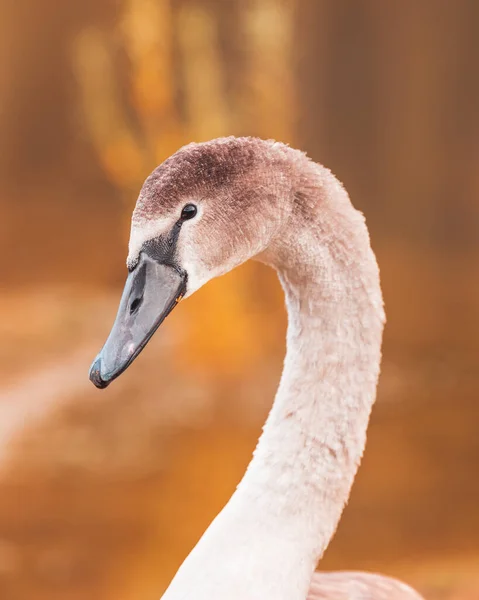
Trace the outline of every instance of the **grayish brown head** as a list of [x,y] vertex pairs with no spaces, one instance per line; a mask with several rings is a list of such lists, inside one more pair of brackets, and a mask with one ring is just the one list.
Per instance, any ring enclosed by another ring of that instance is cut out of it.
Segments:
[[295,163],[306,159],[303,154],[279,143],[251,138],[224,138],[205,143],[185,146],[154,170],[144,183],[133,214],[127,263],[129,272],[116,320],[108,340],[91,367],[90,378],[97,387],[104,387],[125,370],[139,353],[166,316],[183,296],[191,294],[212,278],[221,275],[265,250],[274,238],[279,236],[293,208]]

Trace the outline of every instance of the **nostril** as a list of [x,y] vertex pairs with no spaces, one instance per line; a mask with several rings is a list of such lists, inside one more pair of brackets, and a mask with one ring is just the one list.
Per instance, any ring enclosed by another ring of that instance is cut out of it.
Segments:
[[141,304],[143,300],[143,296],[141,296],[136,298],[131,302],[130,309],[130,314],[132,314],[138,309]]

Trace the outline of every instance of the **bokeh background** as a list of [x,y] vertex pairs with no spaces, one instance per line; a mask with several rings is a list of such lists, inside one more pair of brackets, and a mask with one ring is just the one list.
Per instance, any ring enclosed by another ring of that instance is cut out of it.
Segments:
[[281,368],[286,324],[282,293],[273,273],[254,263],[209,284],[174,312],[136,363],[110,388],[100,393],[87,381],[88,366],[109,332],[124,279],[129,219],[142,180],[155,166],[183,144],[224,135],[255,135],[289,142],[330,167],[345,184],[356,206],[365,212],[381,268],[388,317],[382,374],[365,457],[338,532],[321,565],[322,569],[369,569],[403,577],[433,600],[471,600],[479,598],[479,118],[479,3],[474,0],[363,0],[1,0],[0,9],[0,597],[5,600],[125,600],[158,598],[184,557],[230,495],[244,471],[270,405]]

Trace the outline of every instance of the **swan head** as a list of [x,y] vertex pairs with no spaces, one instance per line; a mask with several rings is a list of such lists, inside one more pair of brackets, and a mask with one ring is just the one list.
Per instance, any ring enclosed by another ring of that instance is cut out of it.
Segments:
[[283,145],[252,138],[223,138],[204,143],[185,146],[154,170],[143,185],[133,213],[127,263],[129,272],[114,325],[106,342],[91,367],[90,380],[99,388],[105,387],[125,370],[138,355],[161,323],[182,298],[190,295],[211,279],[227,272],[250,258],[260,255],[280,233],[292,208],[287,200],[292,195],[292,181],[287,177],[288,163],[286,156],[291,149]]

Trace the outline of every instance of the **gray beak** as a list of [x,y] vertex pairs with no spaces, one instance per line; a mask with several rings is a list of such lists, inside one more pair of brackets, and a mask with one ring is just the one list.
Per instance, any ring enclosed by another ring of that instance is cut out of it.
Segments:
[[143,349],[156,330],[186,292],[186,274],[169,265],[160,264],[142,252],[137,265],[128,275],[117,315],[108,339],[91,366],[89,378],[97,388],[104,388],[127,368]]

